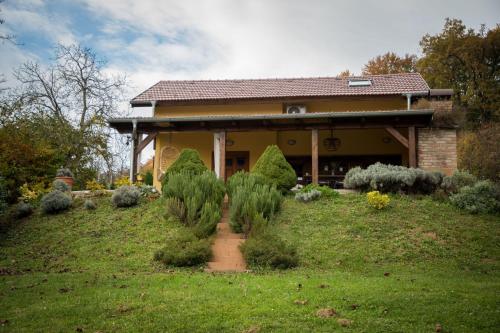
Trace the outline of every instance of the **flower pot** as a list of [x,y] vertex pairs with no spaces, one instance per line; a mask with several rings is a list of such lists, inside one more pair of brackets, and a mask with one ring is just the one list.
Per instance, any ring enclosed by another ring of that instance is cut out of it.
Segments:
[[63,176],[60,176],[56,177],[56,179],[61,180],[67,184],[68,186],[72,187],[72,186],[74,182],[73,178],[71,177]]

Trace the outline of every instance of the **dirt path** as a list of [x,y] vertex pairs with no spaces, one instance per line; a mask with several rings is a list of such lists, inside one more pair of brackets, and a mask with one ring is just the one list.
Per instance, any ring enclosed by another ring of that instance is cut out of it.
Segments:
[[216,238],[212,246],[213,257],[211,262],[208,263],[207,272],[242,272],[246,271],[246,264],[242,255],[239,249],[239,245],[244,242],[243,234],[237,234],[232,232],[229,223],[229,213],[227,208],[223,208],[223,216],[217,227],[217,231]]

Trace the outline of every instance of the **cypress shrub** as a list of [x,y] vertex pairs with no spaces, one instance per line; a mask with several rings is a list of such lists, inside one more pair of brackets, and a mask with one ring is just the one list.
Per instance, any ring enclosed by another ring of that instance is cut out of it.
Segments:
[[203,173],[208,170],[208,169],[203,162],[197,150],[191,149],[183,149],[180,154],[176,160],[167,170],[162,181],[162,187],[164,187],[168,181],[171,175],[176,174],[181,172],[185,172],[189,173],[193,175],[198,175]]
[[33,208],[31,205],[31,204],[25,202],[21,202],[15,206],[15,214],[16,218],[23,218],[29,216],[33,213]]
[[284,193],[288,192],[292,187],[296,185],[297,177],[295,172],[291,165],[286,160],[280,149],[275,145],[269,145],[260,157],[253,168],[252,173],[259,174],[263,176],[268,184],[275,185],[277,189]]
[[152,171],[148,170],[144,175],[144,179],[143,180],[145,185],[153,186],[153,175]]

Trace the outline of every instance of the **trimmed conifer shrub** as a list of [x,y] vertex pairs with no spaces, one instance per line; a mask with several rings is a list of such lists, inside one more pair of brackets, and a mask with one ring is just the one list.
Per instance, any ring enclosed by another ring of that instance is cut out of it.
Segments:
[[28,203],[24,202],[20,202],[20,203],[16,205],[15,210],[15,214],[16,218],[23,218],[29,216],[33,213],[33,207]]
[[297,177],[295,172],[291,165],[286,160],[280,149],[275,145],[269,145],[260,157],[253,168],[252,173],[259,174],[263,176],[268,184],[276,185],[274,186],[283,193],[287,192],[296,185]]
[[178,157],[167,170],[162,181],[162,188],[167,183],[171,175],[182,172],[191,173],[189,174],[197,175],[201,174],[206,171],[208,171],[208,169],[203,162],[197,150],[191,149],[183,149]]

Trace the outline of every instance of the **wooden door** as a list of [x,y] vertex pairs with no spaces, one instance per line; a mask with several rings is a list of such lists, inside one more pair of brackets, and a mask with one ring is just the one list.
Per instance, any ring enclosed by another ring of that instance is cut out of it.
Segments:
[[239,171],[244,171],[249,172],[249,151],[226,151],[226,170],[225,174],[226,180],[235,173]]

